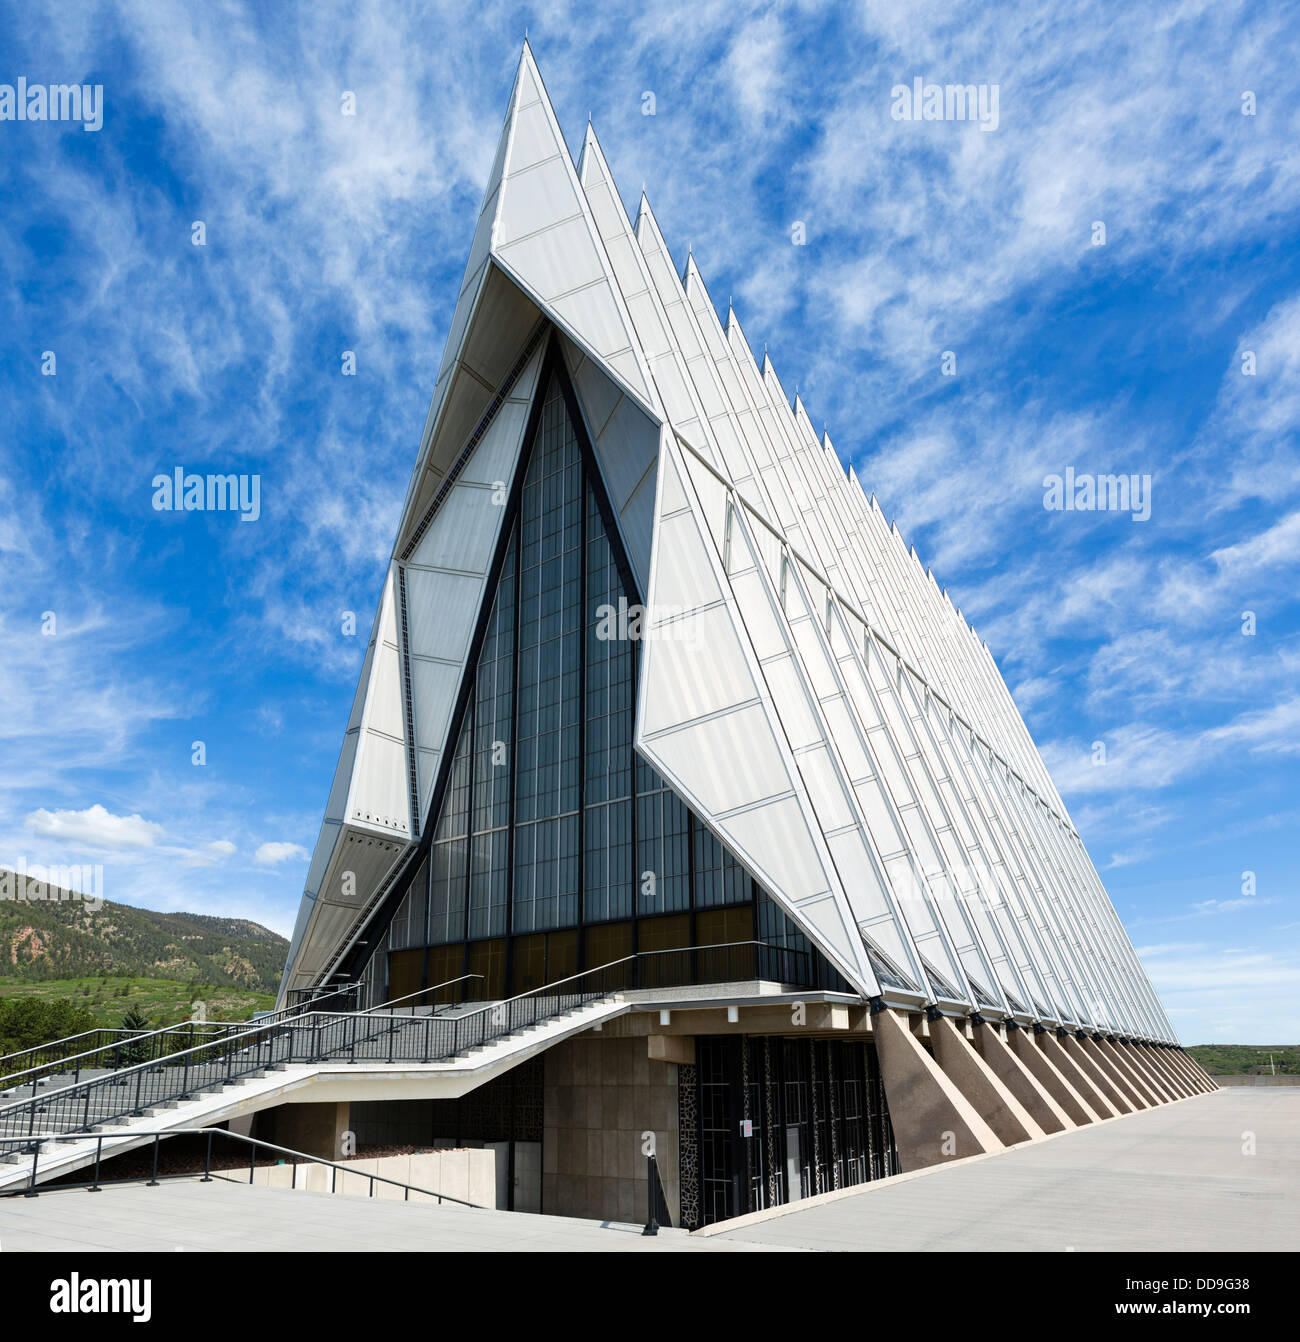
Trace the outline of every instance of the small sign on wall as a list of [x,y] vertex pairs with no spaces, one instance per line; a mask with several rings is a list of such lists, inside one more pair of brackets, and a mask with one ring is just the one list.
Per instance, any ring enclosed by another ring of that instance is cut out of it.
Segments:
[[752,1120],[743,1120],[741,1124],[742,1136],[746,1138],[752,1138],[753,1134],[753,1125]]

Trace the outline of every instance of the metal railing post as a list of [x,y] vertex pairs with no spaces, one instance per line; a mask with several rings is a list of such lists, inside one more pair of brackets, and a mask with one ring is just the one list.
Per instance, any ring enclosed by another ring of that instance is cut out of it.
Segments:
[[96,1152],[92,1181],[92,1185],[88,1191],[93,1192],[102,1191],[99,1185],[99,1178],[102,1154],[103,1135],[97,1137]]
[[33,1147],[33,1155],[32,1168],[28,1188],[24,1196],[30,1198],[40,1196],[35,1190],[37,1173],[37,1168],[40,1150],[40,1143],[36,1142]]
[[160,1135],[155,1132],[153,1144],[153,1155],[152,1176],[145,1186],[158,1186],[158,1172],[160,1141]]
[[209,1129],[206,1146],[204,1176],[202,1182],[212,1182],[211,1169],[211,1162],[214,1131]]
[[659,1227],[656,1218],[656,1200],[655,1196],[656,1174],[656,1157],[651,1153],[647,1158],[647,1221],[643,1231],[643,1236],[657,1236]]

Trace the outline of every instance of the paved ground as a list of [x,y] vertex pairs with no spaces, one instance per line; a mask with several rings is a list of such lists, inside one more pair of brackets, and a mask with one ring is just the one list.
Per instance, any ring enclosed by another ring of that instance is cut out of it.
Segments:
[[714,1240],[810,1249],[1051,1251],[1086,1250],[1300,1250],[1300,1091],[1249,1088],[1227,1090],[1136,1114],[952,1168],[892,1182],[713,1236]]
[[647,1240],[636,1226],[486,1211],[462,1210],[215,1183],[116,1186],[92,1195],[83,1190],[46,1191],[37,1199],[0,1198],[0,1249],[317,1250],[347,1246],[375,1250],[540,1250],[686,1252],[758,1249],[1032,1250],[1300,1250],[1300,1090],[1249,1088],[1229,1090],[1134,1115],[991,1157],[880,1185],[706,1237],[667,1231]]
[[34,1199],[0,1198],[0,1251],[30,1250],[293,1251],[347,1250],[656,1252],[747,1251],[766,1246],[694,1238],[681,1231],[663,1231],[656,1237],[642,1237],[641,1227],[566,1218],[461,1209],[216,1183],[182,1182],[157,1186],[121,1185],[92,1194],[84,1190],[47,1191]]

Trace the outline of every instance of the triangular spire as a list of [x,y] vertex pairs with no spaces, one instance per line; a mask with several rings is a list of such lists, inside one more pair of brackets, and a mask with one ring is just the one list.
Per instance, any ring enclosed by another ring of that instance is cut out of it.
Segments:
[[619,286],[615,280],[553,108],[528,44],[524,43],[507,121],[507,149],[501,165],[491,243],[492,257],[580,347],[603,364],[645,408],[654,410],[648,375]]

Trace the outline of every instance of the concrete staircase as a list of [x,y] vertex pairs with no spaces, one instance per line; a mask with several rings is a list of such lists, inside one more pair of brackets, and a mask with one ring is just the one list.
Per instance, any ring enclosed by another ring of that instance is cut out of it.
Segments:
[[[450,1058],[432,1062],[325,1059],[314,1062],[275,1064],[211,1089],[156,1103],[142,1113],[104,1123],[85,1133],[66,1134],[64,1140],[44,1142],[36,1160],[36,1184],[92,1166],[98,1149],[102,1161],[148,1144],[155,1132],[206,1127],[283,1103],[398,1098],[451,1098],[463,1095],[567,1037],[587,1030],[630,1009],[626,1000],[614,996],[597,999],[504,1034],[490,1037]],[[0,1195],[26,1190],[32,1180],[33,1152],[29,1149],[0,1155]]]

